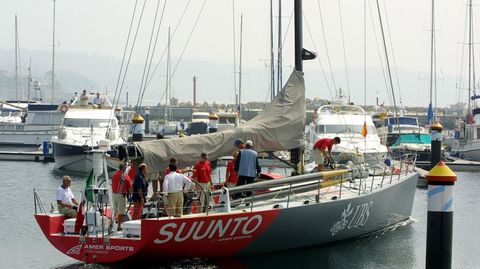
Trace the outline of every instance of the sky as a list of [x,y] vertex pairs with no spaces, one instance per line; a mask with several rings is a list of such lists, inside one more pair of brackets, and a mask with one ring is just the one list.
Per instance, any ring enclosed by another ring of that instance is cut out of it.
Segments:
[[[238,66],[240,31],[240,14],[243,14],[242,68],[246,70],[258,69],[267,74],[270,55],[270,32],[269,1],[265,0],[176,0],[166,2],[156,52],[156,62],[166,47],[168,26],[174,31],[184,9],[188,5],[186,14],[171,40],[171,54],[173,59],[195,60],[219,63],[234,68],[234,35],[236,62]],[[304,0],[304,47],[318,53],[319,59],[303,63],[306,79],[319,82],[314,85],[307,84],[307,97],[331,98],[333,88],[349,88],[358,102],[362,102],[364,83],[360,80],[352,80],[349,86],[344,76],[353,70],[365,70],[365,66],[380,69],[379,55],[384,55],[381,40],[375,1],[343,0]],[[56,35],[55,42],[57,51],[82,53],[90,55],[110,57],[121,61],[135,0],[56,0]],[[379,0],[385,27],[389,57],[393,73],[415,72],[418,81],[414,83],[394,80],[394,89],[400,90],[406,105],[426,105],[428,101],[428,77],[430,58],[431,1],[405,0]],[[438,105],[442,106],[466,99],[465,90],[457,90],[457,77],[461,75],[461,64],[464,34],[466,0],[436,1],[436,48]],[[14,15],[18,15],[18,29],[21,49],[50,51],[52,47],[52,24],[53,0],[3,0],[0,12],[0,49],[10,50],[14,49]],[[154,15],[158,2],[161,12],[165,1],[147,0],[132,61],[140,66],[145,62]],[[284,73],[288,74],[294,65],[293,54],[293,24],[291,20],[293,1],[282,0],[282,24],[284,39]],[[367,79],[368,103],[378,94],[385,100],[389,94],[386,89],[369,89]],[[364,3],[367,3],[367,31],[364,39]],[[274,24],[278,22],[277,10],[278,0],[274,0]],[[268,88],[268,75],[263,75],[264,85]],[[145,1],[138,0],[137,14]],[[188,42],[189,37],[198,16],[198,22]],[[111,73],[118,73],[118,68],[112,68]],[[182,73],[181,63],[176,72]],[[402,85],[413,85],[406,90]],[[235,20],[235,35],[232,27]],[[363,48],[366,39],[367,49]]]

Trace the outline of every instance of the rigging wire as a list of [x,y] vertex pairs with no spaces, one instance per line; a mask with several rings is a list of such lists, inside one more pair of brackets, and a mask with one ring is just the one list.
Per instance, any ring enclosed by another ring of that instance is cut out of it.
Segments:
[[398,72],[395,55],[395,50],[394,52],[392,37],[389,25],[388,13],[387,12],[386,3],[384,0],[383,7],[385,16],[386,26],[388,34],[390,40],[389,45],[390,43],[390,49],[392,57],[393,67],[395,74],[395,78],[397,86],[397,90],[398,90],[401,109],[403,109],[402,91],[401,91],[399,79]]
[[[461,102],[459,101],[463,99],[463,90],[465,90],[465,80],[463,79],[465,70],[464,71],[465,43],[466,38],[467,40],[466,34],[467,36],[467,27],[464,27],[462,43],[461,50],[461,57],[458,56],[458,49],[457,52],[457,59],[459,58],[461,59],[459,63],[457,63],[457,75],[458,73],[458,69],[460,69],[460,74],[457,78],[457,90],[458,88],[457,102]],[[465,26],[467,25],[468,15],[468,7],[467,9],[466,7],[465,12],[466,13],[464,17],[465,20],[463,25]]]
[[389,90],[387,75],[385,69],[385,65],[381,52],[380,44],[379,44],[377,36],[378,36],[375,25],[375,21],[373,15],[372,7],[371,6],[371,2],[369,1],[368,3],[371,22],[377,48],[377,51],[379,59],[385,86],[388,100],[390,105],[392,105],[393,104],[391,95]]
[[183,55],[186,49],[195,30],[203,10],[206,3],[206,0],[204,0],[196,19],[188,37],[184,47],[183,48],[179,58],[174,68],[170,78],[169,79],[169,85],[171,82],[172,78],[175,74],[180,63],[183,57]]
[[[158,15],[158,11],[160,3],[160,1],[157,1],[157,4],[153,23],[152,28],[147,55],[141,81],[139,93],[137,103],[137,108],[136,110],[139,114],[140,104],[142,103],[145,92],[147,88],[147,82],[152,64],[153,59],[158,39],[159,33],[162,23],[164,16],[165,9],[167,1],[164,1],[164,3],[159,23],[158,24],[157,30],[153,47],[150,59],[148,59],[149,57],[153,35],[156,27],[156,23]],[[148,70],[145,72],[147,65],[148,61]],[[145,84],[144,82],[145,77]],[[143,90],[142,88],[143,85]]]
[[[184,17],[189,7],[192,0],[189,0],[186,5],[175,27],[171,36],[171,39],[173,39],[175,35],[178,28],[183,20]],[[152,79],[153,79],[154,75],[156,72],[162,61],[164,56],[167,51],[167,46],[166,46],[163,51],[155,67],[151,77],[148,81],[147,86],[147,88],[150,84]],[[162,99],[164,94],[163,94],[161,99],[160,100]]]
[[118,98],[119,100],[123,88],[130,64],[131,59],[137,38],[140,26],[142,21],[146,3],[146,0],[144,0],[144,4],[143,4],[139,19],[137,25],[133,40],[130,50],[127,62],[120,87],[119,92]]
[[[320,66],[322,73],[323,76],[325,80],[325,83],[329,92],[331,98],[332,98],[333,100],[334,96],[332,93],[332,91],[328,80],[327,75],[324,68],[321,60],[320,57],[316,57]],[[310,39],[312,40],[312,44],[316,52],[318,50],[311,31],[308,23],[308,19],[307,19],[305,14],[304,13],[304,18],[305,24],[307,27],[308,33],[309,31]]]
[[329,67],[332,79],[333,87],[336,91],[337,87],[336,86],[330,59],[328,48],[326,40],[325,28],[324,25],[323,18],[321,10],[320,2],[321,1],[317,0],[318,10],[319,10],[319,14],[321,25],[323,38],[327,60]]
[[[380,0],[376,0],[378,14],[379,16],[380,27],[382,35],[383,47],[384,47],[386,63],[390,85],[392,93],[392,96],[394,104],[394,115],[398,120],[398,113],[396,104],[395,93],[393,86],[392,76],[391,73],[387,48],[385,42],[385,36],[383,28],[382,18],[380,10],[379,1]],[[398,125],[399,125],[399,121],[397,120]],[[400,132],[400,127],[399,130]]]

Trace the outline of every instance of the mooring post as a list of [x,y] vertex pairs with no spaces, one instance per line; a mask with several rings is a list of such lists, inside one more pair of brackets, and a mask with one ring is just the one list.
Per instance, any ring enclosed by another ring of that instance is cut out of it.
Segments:
[[453,218],[453,189],[454,183],[457,179],[456,175],[442,160],[437,165],[430,170],[426,177],[428,181],[428,205],[427,228],[426,264],[426,268],[445,269],[450,269],[452,264],[452,240]]
[[441,159],[442,134],[442,131],[443,127],[439,122],[435,122],[430,126],[431,140],[431,158],[430,169],[432,169]]

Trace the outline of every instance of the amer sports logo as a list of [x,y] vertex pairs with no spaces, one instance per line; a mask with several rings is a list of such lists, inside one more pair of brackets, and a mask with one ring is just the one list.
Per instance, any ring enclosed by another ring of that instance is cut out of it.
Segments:
[[222,241],[227,240],[235,240],[249,238],[260,226],[262,222],[262,215],[255,215],[251,217],[241,217],[225,219],[217,219],[206,221],[183,222],[179,224],[175,223],[169,223],[162,226],[159,231],[159,237],[153,241],[158,244],[163,244],[171,241],[182,242],[190,239],[195,241],[205,239]]
[[73,247],[66,252],[67,255],[79,255],[80,253],[81,247],[82,249],[82,244],[78,244],[80,245],[77,245]]

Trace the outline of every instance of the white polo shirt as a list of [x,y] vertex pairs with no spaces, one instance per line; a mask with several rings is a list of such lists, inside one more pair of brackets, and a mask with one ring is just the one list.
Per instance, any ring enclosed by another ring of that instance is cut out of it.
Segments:
[[74,199],[74,196],[70,188],[64,188],[61,186],[57,189],[56,194],[56,200],[59,200],[66,204],[73,205],[72,199]]
[[173,171],[166,175],[163,184],[163,191],[169,193],[180,192],[184,189],[184,185],[185,185],[185,189],[190,189],[192,183],[190,179],[184,175],[176,172],[177,171]]

